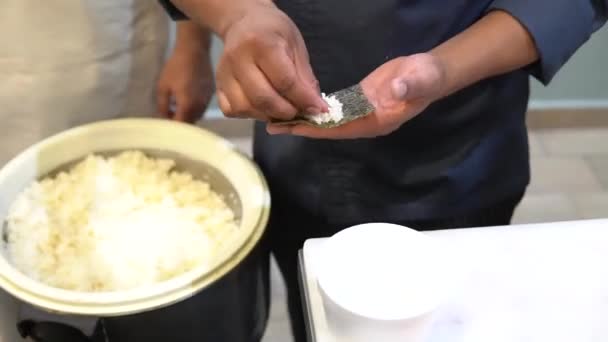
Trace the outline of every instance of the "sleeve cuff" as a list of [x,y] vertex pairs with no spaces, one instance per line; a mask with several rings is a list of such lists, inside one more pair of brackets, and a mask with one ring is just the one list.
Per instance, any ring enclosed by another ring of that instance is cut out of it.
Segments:
[[165,10],[168,14],[174,21],[186,20],[190,19],[181,11],[169,0],[159,0],[160,3]]
[[589,39],[596,23],[594,21],[596,14],[590,0],[494,0],[487,11],[500,10],[507,12],[519,21],[530,33],[537,47],[540,57],[539,61],[529,67],[529,72],[543,84],[548,84],[563,65],[567,62],[577,49]]

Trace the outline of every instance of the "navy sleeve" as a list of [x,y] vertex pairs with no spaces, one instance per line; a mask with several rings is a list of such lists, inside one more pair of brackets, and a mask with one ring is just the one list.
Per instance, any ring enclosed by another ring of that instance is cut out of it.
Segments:
[[180,20],[188,20],[188,17],[174,5],[172,3],[170,0],[159,0],[160,3],[172,19],[177,21]]
[[583,44],[590,38],[591,34],[601,27],[606,21],[607,14],[608,0],[494,0],[491,4],[489,10],[503,10],[515,17],[529,32],[533,38],[540,55],[540,60],[529,68],[530,73],[544,84],[548,84],[558,71]]

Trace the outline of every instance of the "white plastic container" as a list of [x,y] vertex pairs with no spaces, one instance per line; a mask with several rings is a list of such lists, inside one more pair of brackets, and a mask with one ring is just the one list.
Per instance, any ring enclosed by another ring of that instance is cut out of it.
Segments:
[[380,223],[371,223],[352,227],[339,232],[326,241],[316,266],[318,270],[318,280],[329,328],[337,341],[362,342],[419,342],[425,340],[434,313],[445,299],[447,284],[442,265],[444,260],[439,245],[428,236],[403,226]]

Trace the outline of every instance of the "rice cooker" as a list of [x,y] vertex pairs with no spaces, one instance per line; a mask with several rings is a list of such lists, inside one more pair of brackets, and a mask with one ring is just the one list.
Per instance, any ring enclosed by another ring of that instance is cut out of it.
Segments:
[[[200,267],[169,280],[148,287],[122,291],[93,293],[70,291],[51,287],[28,277],[12,266],[6,257],[4,240],[0,247],[0,294],[4,292],[18,301],[54,314],[81,317],[101,317],[100,324],[92,340],[116,342],[159,341],[181,341],[180,336],[188,336],[187,341],[256,341],[260,339],[268,319],[269,297],[269,256],[262,240],[270,209],[270,197],[267,185],[260,171],[250,159],[238,152],[230,142],[202,128],[161,119],[134,118],[103,121],[74,128],[44,140],[21,153],[0,170],[0,222],[4,222],[10,205],[20,192],[37,179],[73,164],[92,152],[109,154],[127,150],[138,149],[154,157],[168,157],[174,159],[178,168],[209,181],[213,190],[224,196],[237,217],[240,231],[237,238],[221,247],[218,257],[210,267]],[[81,337],[68,326],[51,322],[22,322],[20,329],[39,329],[38,333],[51,335],[45,340],[63,342],[78,341]],[[46,337],[33,337],[42,340]]]

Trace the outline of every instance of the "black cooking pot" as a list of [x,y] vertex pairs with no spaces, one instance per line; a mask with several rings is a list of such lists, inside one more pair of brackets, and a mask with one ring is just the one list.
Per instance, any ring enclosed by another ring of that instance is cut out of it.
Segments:
[[28,320],[18,322],[18,328],[21,336],[30,338],[35,341],[48,342],[192,342],[218,341],[257,342],[261,340],[268,320],[270,303],[269,282],[269,256],[261,244],[253,253],[231,272],[203,291],[186,300],[162,309],[128,316],[104,318],[100,320],[92,337],[85,335],[78,329],[69,325],[49,321],[39,322]]

